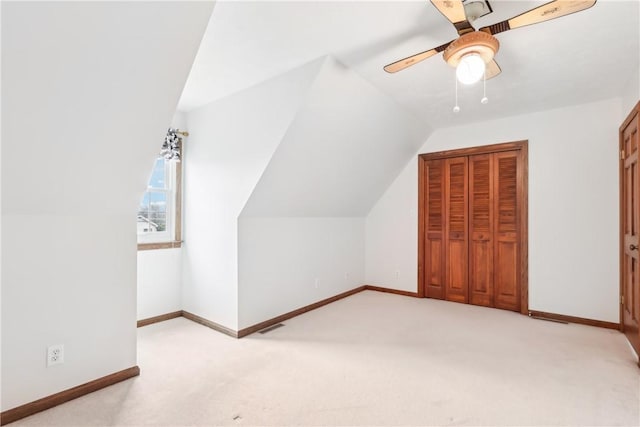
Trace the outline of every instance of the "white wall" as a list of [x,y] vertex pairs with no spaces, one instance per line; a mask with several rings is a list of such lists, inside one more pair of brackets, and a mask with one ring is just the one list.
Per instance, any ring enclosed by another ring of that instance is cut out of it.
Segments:
[[363,285],[364,273],[364,218],[241,218],[239,222],[239,329],[244,328],[357,287]]
[[622,101],[622,117],[620,121],[622,124],[622,122],[640,100],[640,67],[638,67],[632,75],[626,85],[621,97]]
[[[618,131],[621,107],[619,98],[599,102],[438,130],[434,132],[418,152],[422,153],[528,139],[529,145],[529,309],[614,322],[619,322],[618,241]],[[415,156],[368,215],[366,223],[366,283],[413,291],[417,290],[417,160]],[[394,280],[396,270],[399,277]]]
[[[136,365],[136,239],[135,212],[148,175],[147,167],[165,133],[208,20],[213,4],[202,2],[2,2],[2,411]],[[46,348],[54,343],[65,345],[65,364],[46,368]]]
[[237,329],[238,323],[238,237],[237,224],[240,213],[297,111],[322,62],[315,61],[256,86],[188,113],[187,122],[190,134],[188,145],[188,161],[184,163],[183,295],[183,309],[232,329]]
[[[621,93],[622,103],[622,116],[620,122],[624,120],[630,112],[640,100],[640,51],[637,49],[628,51],[628,58],[629,60],[633,59],[635,63],[635,69],[627,82],[620,82],[625,83],[623,90]],[[639,20],[640,18],[640,8],[636,2],[634,2],[636,7],[635,12]]]
[[181,284],[182,266],[182,248],[146,250],[137,252],[137,319],[140,320],[182,310]]
[[[365,258],[365,284],[374,285],[413,292],[417,292],[417,163],[417,159],[415,155],[398,176],[366,217]],[[420,148],[419,152],[425,152],[424,148]]]

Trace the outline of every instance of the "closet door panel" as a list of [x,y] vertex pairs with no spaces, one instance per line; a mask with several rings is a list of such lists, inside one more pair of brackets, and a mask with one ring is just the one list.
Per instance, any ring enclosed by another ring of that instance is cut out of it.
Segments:
[[493,213],[493,158],[491,154],[473,156],[469,157],[469,233],[470,237],[469,246],[469,303],[492,307],[494,303],[493,269],[494,250],[493,243],[494,222]]
[[425,274],[424,279],[426,283],[425,290],[426,296],[430,298],[444,299],[445,292],[444,288],[445,276],[445,246],[444,242],[445,230],[445,193],[444,189],[445,183],[444,160],[433,160],[425,162],[426,170],[424,187],[426,191],[425,211],[425,247],[424,256]]
[[445,297],[449,301],[468,302],[468,225],[467,221],[468,213],[468,161],[467,157],[445,159],[445,228],[446,232],[445,247],[446,258]]
[[494,219],[495,227],[494,244],[495,258],[494,265],[495,307],[511,310],[518,311],[520,307],[519,288],[519,241],[518,237],[520,210],[518,203],[518,196],[520,192],[518,176],[518,169],[521,168],[519,152],[504,152],[494,154]]
[[420,212],[419,263],[420,293],[427,297],[516,311],[527,310],[527,229],[527,146],[525,141],[420,155]]

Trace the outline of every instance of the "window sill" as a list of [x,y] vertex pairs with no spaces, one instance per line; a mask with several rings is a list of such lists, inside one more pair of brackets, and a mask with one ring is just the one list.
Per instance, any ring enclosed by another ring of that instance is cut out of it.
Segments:
[[165,249],[176,248],[181,248],[182,241],[172,241],[168,242],[146,243],[139,243],[137,246],[138,251],[149,250]]

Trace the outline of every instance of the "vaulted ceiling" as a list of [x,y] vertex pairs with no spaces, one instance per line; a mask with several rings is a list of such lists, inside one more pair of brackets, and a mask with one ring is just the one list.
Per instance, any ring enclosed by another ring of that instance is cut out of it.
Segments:
[[[585,11],[536,25],[517,29],[496,35],[502,45],[495,58],[502,68],[502,74],[486,83],[489,104],[481,106],[482,84],[459,88],[461,113],[453,114],[455,72],[438,55],[395,74],[388,74],[381,69],[386,64],[447,42],[457,37],[455,29],[428,0],[414,1],[346,1],[342,2],[306,1],[218,1],[180,102],[179,109],[187,111],[247,88],[324,55],[330,55],[395,100],[402,107],[434,128],[603,99],[619,95],[632,76],[637,76],[640,53],[640,3],[633,0],[599,0],[595,6]],[[546,2],[489,0],[494,11],[474,22],[476,28],[509,18]]]

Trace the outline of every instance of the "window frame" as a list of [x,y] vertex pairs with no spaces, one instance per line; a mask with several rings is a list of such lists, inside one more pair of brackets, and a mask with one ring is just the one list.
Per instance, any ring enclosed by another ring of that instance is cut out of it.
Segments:
[[157,236],[158,240],[137,234],[138,241],[137,246],[138,251],[175,248],[180,248],[182,245],[182,173],[183,149],[180,145],[180,155],[181,161],[174,161],[170,163],[169,172],[169,178],[170,188],[167,192],[171,200],[167,205],[167,217],[171,219],[171,224],[167,226],[167,232],[161,236]]

